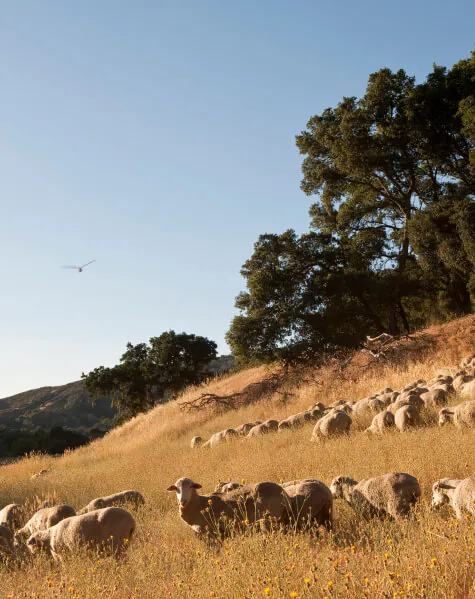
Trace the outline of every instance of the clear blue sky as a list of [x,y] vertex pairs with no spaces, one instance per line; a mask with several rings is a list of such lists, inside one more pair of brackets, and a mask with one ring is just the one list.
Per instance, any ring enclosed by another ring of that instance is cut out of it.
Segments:
[[[307,227],[309,200],[299,189],[301,159],[293,141],[311,116],[336,103],[345,95],[362,95],[369,74],[383,67],[402,68],[420,80],[431,70],[433,62],[449,66],[470,54],[474,43],[475,3],[467,1],[334,2],[265,0],[255,1],[192,0],[160,1],[83,0],[79,2],[23,0],[16,2],[0,1],[0,162],[0,249],[0,397],[43,385],[59,385],[79,378],[82,371],[116,363],[127,342],[139,343],[168,329],[204,335],[218,342],[220,353],[228,353],[223,337],[235,312],[234,297],[245,286],[239,272],[261,232],[280,232],[291,227],[302,233]],[[60,265],[86,262],[97,259],[83,274],[61,269]]]

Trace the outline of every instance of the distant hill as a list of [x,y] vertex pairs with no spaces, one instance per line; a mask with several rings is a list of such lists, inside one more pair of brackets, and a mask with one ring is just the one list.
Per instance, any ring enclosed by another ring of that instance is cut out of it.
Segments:
[[87,431],[92,428],[110,429],[117,411],[111,404],[110,399],[101,398],[93,406],[81,380],[64,385],[53,387],[44,387],[28,391],[9,397],[0,400],[0,425],[6,429],[34,429],[38,427],[49,429],[59,426],[77,430]]
[[[24,392],[0,400],[0,427],[9,430],[32,430],[38,427],[48,430],[58,426],[87,433],[92,428],[107,430],[115,426],[113,421],[118,412],[111,404],[111,400],[107,398],[100,398],[93,406],[81,380],[64,385],[53,387],[44,387]],[[235,361],[232,355],[218,357],[209,364],[208,369],[216,375],[229,371],[235,366]]]

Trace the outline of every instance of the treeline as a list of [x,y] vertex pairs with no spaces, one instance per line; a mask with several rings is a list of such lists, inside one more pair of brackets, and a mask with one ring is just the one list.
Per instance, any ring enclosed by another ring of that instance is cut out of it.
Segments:
[[87,434],[61,427],[55,427],[48,431],[44,429],[40,428],[33,430],[23,430],[17,431],[0,429],[0,457],[7,458],[19,457],[34,451],[54,455],[63,453],[68,449],[74,449],[86,444],[92,440],[103,436],[106,431],[99,429],[91,429]]
[[223,372],[231,370],[236,363],[232,356],[216,357],[217,344],[205,337],[172,331],[168,331],[157,337],[150,338],[149,343],[142,343],[135,345],[128,343],[127,348],[117,365],[111,368],[101,366],[86,374],[82,374],[84,385],[93,401],[105,396],[112,398],[112,404],[119,409],[118,424],[157,405],[173,398],[187,386],[200,383]]
[[292,362],[311,359],[326,352],[357,346],[367,334],[408,332],[433,320],[442,320],[472,312],[475,296],[475,53],[448,69],[437,65],[420,85],[403,71],[384,69],[371,75],[363,98],[345,97],[337,106],[312,117],[295,141],[303,157],[301,189],[311,198],[309,232],[298,236],[292,229],[280,234],[262,234],[255,245],[253,254],[241,270],[247,289],[235,298],[238,311],[226,338],[240,364],[278,359]]

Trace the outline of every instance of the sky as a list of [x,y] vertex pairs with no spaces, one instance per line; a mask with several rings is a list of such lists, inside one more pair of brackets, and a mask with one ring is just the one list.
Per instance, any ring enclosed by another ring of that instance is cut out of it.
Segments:
[[[100,365],[116,365],[128,342],[139,343],[170,329],[205,336],[216,341],[221,355],[230,352],[223,339],[235,313],[234,298],[246,285],[239,272],[261,233],[280,233],[291,227],[300,233],[308,230],[310,199],[299,189],[302,158],[295,147],[295,135],[304,129],[309,118],[346,97],[363,95],[369,74],[384,67],[401,68],[421,82],[435,63],[450,67],[474,49],[475,3],[467,0],[411,2],[272,0],[229,2],[221,0],[153,0],[9,1],[0,0],[0,282],[0,398],[40,386],[65,384]],[[65,264],[80,264],[96,259],[83,273],[60,268]]]

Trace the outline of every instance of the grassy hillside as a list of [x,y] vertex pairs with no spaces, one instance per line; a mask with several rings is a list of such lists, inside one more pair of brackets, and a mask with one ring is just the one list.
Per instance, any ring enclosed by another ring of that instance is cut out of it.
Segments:
[[53,387],[44,387],[28,391],[6,398],[0,399],[0,422],[6,429],[32,429],[38,427],[48,429],[59,426],[77,429],[87,430],[95,426],[109,428],[110,422],[115,416],[117,412],[108,399],[100,399],[92,406],[89,396],[83,387],[82,381],[76,381],[65,385]]
[[[463,478],[475,472],[475,431],[429,426],[407,433],[390,433],[381,438],[369,438],[361,432],[364,421],[353,428],[350,437],[313,445],[310,441],[312,427],[251,440],[244,439],[210,450],[190,450],[189,439],[196,434],[206,437],[223,428],[256,419],[279,418],[298,412],[317,400],[327,404],[338,398],[357,399],[387,386],[397,389],[417,377],[430,378],[441,370],[454,372],[460,359],[475,349],[475,317],[469,317],[427,330],[415,339],[402,343],[391,359],[370,363],[370,355],[361,353],[343,368],[337,363],[307,374],[306,381],[287,389],[287,403],[278,394],[238,410],[216,413],[205,411],[185,414],[179,405],[199,396],[203,391],[219,394],[235,393],[267,376],[266,368],[257,368],[216,380],[206,388],[190,389],[177,401],[157,408],[108,433],[104,438],[57,459],[38,456],[0,468],[0,504],[51,497],[79,508],[93,497],[129,488],[141,490],[148,503],[137,517],[138,530],[125,562],[118,564],[112,559],[97,560],[85,555],[54,566],[45,557],[27,561],[20,570],[0,569],[0,597],[52,597],[152,599],[164,597],[275,597],[447,597],[460,598],[475,597],[473,585],[475,574],[475,519],[458,524],[448,510],[436,513],[430,509],[430,487],[440,477]],[[179,477],[188,476],[201,483],[205,492],[213,489],[218,480],[275,481],[312,477],[329,484],[340,473],[359,479],[392,471],[405,471],[419,478],[424,497],[413,518],[400,522],[380,520],[359,521],[349,507],[337,500],[335,532],[314,537],[307,534],[251,534],[227,540],[220,551],[209,550],[178,517],[175,495],[164,490]],[[31,474],[45,467],[52,470],[46,477],[31,480]]]

